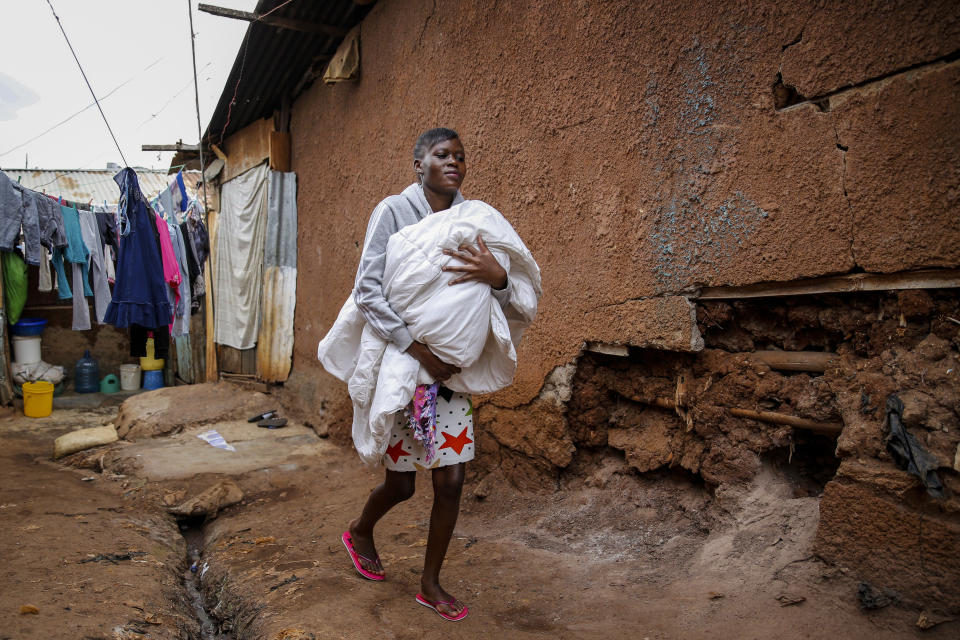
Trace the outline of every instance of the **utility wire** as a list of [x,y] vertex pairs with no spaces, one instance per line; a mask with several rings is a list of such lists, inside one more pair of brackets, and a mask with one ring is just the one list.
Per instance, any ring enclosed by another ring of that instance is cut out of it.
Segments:
[[193,28],[192,11],[192,0],[187,0],[190,31],[191,35],[191,46],[193,66],[193,72],[198,135],[198,146],[201,169],[201,179],[203,187],[204,201],[204,212],[207,212],[207,195],[204,158],[203,151],[203,144],[199,104],[199,96],[196,59],[195,44],[195,33]]
[[[92,102],[45,130],[20,144],[5,151],[0,153],[0,157],[6,156],[10,153],[19,149],[44,136],[75,118],[85,112],[90,108],[96,105],[96,102]],[[148,70],[163,60],[163,56],[150,64],[141,71],[135,74],[111,90],[99,99],[105,100],[109,97],[128,84],[139,77],[142,73]]]
[[96,95],[93,90],[81,65],[58,16],[49,0],[46,0],[53,14],[73,56],[87,85],[90,92],[94,99],[98,108],[125,166],[129,166],[113,132]]
[[287,0],[265,13],[259,15],[250,24],[245,35],[243,43],[243,51],[240,69],[231,100],[228,105],[226,120],[220,133],[219,142],[222,145],[226,130],[230,123],[232,108],[236,101],[238,89],[242,79],[249,42],[249,38],[252,31],[253,24],[259,22],[265,17],[271,14],[281,8],[291,3],[294,0]]

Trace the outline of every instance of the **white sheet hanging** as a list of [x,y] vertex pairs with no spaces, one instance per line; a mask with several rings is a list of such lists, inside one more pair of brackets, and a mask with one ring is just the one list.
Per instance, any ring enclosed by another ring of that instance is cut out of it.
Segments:
[[249,349],[256,345],[262,284],[262,273],[266,224],[266,205],[268,166],[264,163],[247,171],[224,184],[221,190],[221,206],[216,240],[217,246],[216,254],[214,339],[217,343],[240,349]]

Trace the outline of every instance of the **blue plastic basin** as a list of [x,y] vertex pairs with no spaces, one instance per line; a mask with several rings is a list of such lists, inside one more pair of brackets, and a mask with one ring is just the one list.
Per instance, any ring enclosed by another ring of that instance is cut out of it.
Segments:
[[45,328],[48,320],[40,318],[21,318],[19,321],[11,326],[11,334],[19,336],[32,336],[41,334]]

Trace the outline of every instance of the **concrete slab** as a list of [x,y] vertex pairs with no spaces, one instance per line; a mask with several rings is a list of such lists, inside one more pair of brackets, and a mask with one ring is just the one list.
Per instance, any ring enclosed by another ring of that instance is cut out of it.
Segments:
[[[231,421],[192,427],[172,436],[139,441],[111,452],[104,460],[104,467],[114,471],[127,472],[135,470],[137,476],[152,481],[190,478],[199,474],[216,474],[237,475],[253,471],[279,468],[288,471],[298,468],[297,459],[303,456],[318,456],[336,448],[316,435],[311,428],[293,423],[281,429],[265,429],[244,421]],[[196,436],[211,429],[217,430],[236,451],[230,451],[214,447]]]

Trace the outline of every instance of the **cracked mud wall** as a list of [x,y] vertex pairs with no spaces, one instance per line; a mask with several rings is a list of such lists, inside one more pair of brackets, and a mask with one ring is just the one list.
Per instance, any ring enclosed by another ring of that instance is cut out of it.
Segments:
[[[790,280],[861,269],[885,271],[960,264],[956,168],[959,164],[957,84],[960,20],[952,2],[877,2],[855,7],[755,2],[645,6],[632,2],[442,2],[412,0],[378,3],[362,24],[362,79],[357,83],[313,86],[294,102],[292,119],[293,169],[299,174],[300,250],[294,369],[290,384],[300,408],[345,438],[349,430],[349,405],[344,386],[320,370],[314,351],[350,291],[368,216],[378,201],[413,181],[411,145],[419,131],[442,124],[459,130],[469,155],[465,195],[492,203],[513,223],[542,266],[545,292],[538,318],[523,340],[515,385],[481,402],[480,422],[566,419],[538,398],[551,371],[575,361],[584,341],[615,341],[610,327],[623,328],[623,342],[650,348],[665,336],[664,325],[632,311],[632,306],[702,286]],[[829,99],[829,110],[808,101],[778,110],[773,92],[778,76],[801,95]],[[559,425],[544,429],[545,460],[562,461],[565,443]]]

